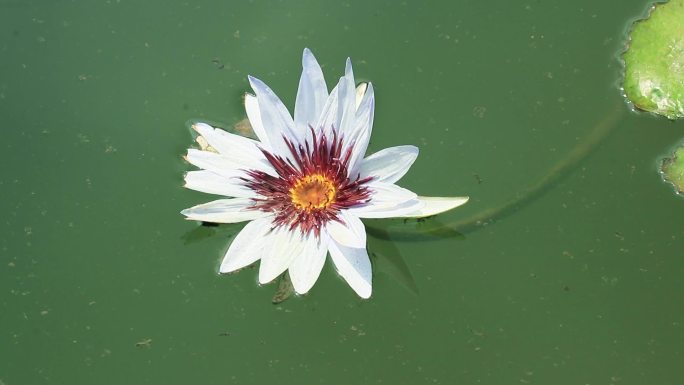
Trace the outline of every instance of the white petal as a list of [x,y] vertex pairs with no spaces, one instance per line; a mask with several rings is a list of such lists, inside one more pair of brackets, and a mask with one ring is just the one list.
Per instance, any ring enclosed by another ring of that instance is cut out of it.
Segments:
[[417,147],[409,145],[387,148],[373,154],[362,161],[359,171],[361,178],[369,176],[373,176],[375,181],[394,183],[403,177],[409,169],[417,157],[419,152]]
[[250,222],[242,229],[234,239],[224,257],[220,267],[220,273],[229,273],[249,265],[261,258],[264,242],[255,242],[255,239],[263,239],[270,230],[272,225],[272,217],[263,217]]
[[337,89],[338,91],[338,105],[337,112],[339,115],[339,126],[334,127],[344,136],[348,137],[352,136],[352,130],[356,122],[356,87],[351,62],[352,61],[348,58],[346,63],[345,76],[340,79]]
[[266,135],[273,151],[279,155],[290,158],[291,155],[282,137],[284,137],[298,144],[302,136],[297,133],[294,127],[294,123],[288,110],[274,92],[259,79],[249,76],[249,80],[252,87],[256,94],[261,118]]
[[417,198],[417,195],[411,191],[395,184],[382,182],[372,181],[366,185],[372,190],[371,201],[376,204],[393,203],[399,203]]
[[322,111],[328,95],[327,87],[325,81],[322,71],[312,52],[306,47],[303,52],[302,63],[303,68],[299,84],[295,107],[294,116],[295,127],[300,133],[309,131],[309,125],[315,127]]
[[224,156],[230,157],[232,156],[240,158],[248,157],[251,159],[266,159],[258,147],[258,142],[254,140],[227,132],[221,129],[216,128],[204,123],[195,123],[191,127],[207,140],[208,144]]
[[342,223],[335,221],[330,221],[326,226],[327,231],[331,238],[340,244],[349,247],[362,248],[366,248],[366,234],[364,225],[360,219],[346,210],[341,210],[338,215],[344,223]]
[[372,290],[372,270],[370,260],[367,252],[365,248],[351,248],[340,245],[332,240],[329,245],[329,252],[338,272],[347,282],[360,297],[366,299],[370,297]]
[[263,239],[255,239],[254,242],[265,242],[264,251],[261,261],[259,272],[259,283],[264,284],[270,282],[284,272],[291,264],[294,259],[300,256],[306,248],[306,237],[302,236],[301,232],[297,229],[291,231],[285,227],[280,227],[273,230]]
[[202,169],[209,170],[228,178],[232,178],[238,176],[242,176],[240,170],[240,165],[216,153],[194,149],[189,149],[185,158],[190,163]]
[[382,182],[372,182],[367,185],[373,191],[370,202],[362,206],[348,208],[349,212],[361,218],[385,218],[398,216],[419,210],[422,207],[423,203],[417,199],[417,195],[409,190],[400,187],[396,185]]
[[423,202],[417,199],[412,199],[412,200],[391,204],[387,203],[379,205],[368,204],[367,206],[349,208],[348,210],[361,218],[389,218],[400,217],[406,214],[417,212],[423,207]]
[[[254,169],[262,171],[274,176],[278,175],[257,145],[259,142],[238,135],[232,134],[220,129],[215,129],[208,125],[203,123],[197,123],[192,126],[201,136],[207,140],[208,144],[219,152],[219,156],[234,164],[234,168],[247,169]],[[216,154],[210,151],[204,151],[214,154]]]
[[258,101],[256,96],[246,93],[245,96],[245,109],[253,131],[262,144],[265,149],[271,151],[272,149],[270,142],[262,121]]
[[239,179],[231,179],[207,170],[201,170],[197,171],[190,171],[185,176],[185,187],[194,190],[207,193],[233,197],[248,198],[258,196],[254,191],[239,183]]
[[293,287],[298,294],[304,294],[308,292],[314,284],[318,278],[324,265],[328,247],[329,239],[326,234],[322,233],[320,240],[310,235],[306,242],[306,247],[303,253],[294,259],[288,270]]
[[374,97],[374,89],[371,83],[368,83],[365,93],[356,111],[356,116],[354,125],[348,137],[346,143],[354,145],[349,167],[349,175],[352,176],[357,174],[360,165],[365,155],[371,135],[374,115],[374,108],[375,104]]
[[424,205],[418,210],[401,215],[403,217],[425,217],[435,215],[455,208],[466,203],[469,199],[469,197],[417,197]]
[[[329,138],[332,137],[332,132],[333,126],[336,130],[340,125],[341,115],[338,111],[338,99],[339,91],[338,93],[339,83],[333,89],[329,95],[321,112],[320,117],[315,127],[322,134]],[[306,136],[307,140],[311,140],[310,134]]]
[[187,220],[193,220],[216,223],[234,223],[261,218],[270,214],[259,210],[249,208],[254,204],[252,200],[248,198],[232,198],[230,199],[222,199],[195,206],[181,211],[181,214],[185,215]]

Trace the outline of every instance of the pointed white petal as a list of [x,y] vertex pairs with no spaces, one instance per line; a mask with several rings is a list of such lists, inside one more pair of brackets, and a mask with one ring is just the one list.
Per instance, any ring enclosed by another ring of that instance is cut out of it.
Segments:
[[346,63],[345,76],[341,78],[338,84],[338,112],[340,121],[338,126],[334,127],[344,136],[349,138],[352,134],[351,130],[354,128],[356,121],[356,87],[350,58],[348,58]]
[[354,126],[353,126],[346,142],[354,145],[349,167],[349,175],[353,176],[357,174],[360,165],[365,155],[371,135],[374,115],[374,108],[375,104],[374,95],[374,90],[372,83],[368,83],[365,93],[356,111],[356,116]]
[[232,178],[243,175],[240,171],[240,165],[216,153],[207,151],[203,151],[195,149],[188,149],[185,159],[190,163],[197,167],[214,172],[227,178]]
[[372,181],[366,185],[372,190],[371,201],[376,204],[395,203],[399,203],[413,199],[417,197],[415,193],[407,189],[401,187],[395,184],[377,181]]
[[469,199],[469,197],[417,197],[423,204],[421,208],[415,211],[400,215],[403,217],[425,217],[435,215],[455,208],[466,203]]
[[329,243],[329,251],[334,264],[338,272],[347,282],[360,297],[366,299],[370,297],[372,290],[372,270],[370,260],[367,252],[365,248],[351,248],[340,245],[333,241]]
[[322,233],[320,240],[310,235],[306,241],[306,247],[303,253],[294,259],[289,268],[289,273],[292,284],[295,290],[299,294],[304,294],[308,292],[314,284],[318,278],[324,265],[328,247],[329,239],[326,234]]
[[356,97],[355,106],[358,110],[358,108],[364,96],[367,89],[368,83],[366,82],[361,82],[356,88]]
[[373,192],[370,202],[362,206],[354,207],[348,209],[349,212],[361,218],[382,218],[395,217],[418,210],[422,207],[423,203],[417,199],[417,195],[409,190],[403,188],[396,185],[382,182],[372,182],[367,185]]
[[249,265],[260,259],[263,251],[264,242],[255,242],[255,239],[263,239],[270,230],[272,225],[272,217],[263,217],[250,222],[242,229],[234,239],[224,257],[220,267],[220,273],[229,273]]
[[209,145],[219,152],[217,154],[210,151],[205,151],[215,155],[208,155],[209,157],[218,155],[233,164],[234,168],[245,169],[254,169],[263,171],[277,177],[277,173],[258,147],[259,142],[238,135],[232,134],[220,129],[215,129],[210,126],[203,123],[197,123],[192,126],[201,136],[206,139]]
[[261,111],[260,113],[257,97],[251,94],[247,93],[245,95],[245,109],[253,131],[262,144],[265,149],[271,151],[272,148],[261,118]]
[[306,47],[303,54],[302,63],[303,68],[299,84],[295,107],[294,115],[295,129],[301,133],[309,131],[309,124],[315,128],[328,96],[327,86],[321,69],[317,61],[311,51]]
[[280,227],[273,230],[263,240],[255,239],[254,242],[265,242],[264,252],[261,261],[259,272],[259,283],[264,284],[270,282],[284,272],[290,266],[293,261],[303,253],[306,247],[306,240],[298,229],[290,231],[288,228]]
[[215,149],[221,154],[228,157],[233,156],[241,158],[247,157],[251,159],[266,159],[258,147],[259,142],[242,136],[230,133],[221,129],[216,128],[204,123],[193,123],[192,128],[207,140],[208,144]]
[[409,213],[417,212],[422,208],[424,203],[417,199],[412,199],[412,200],[396,203],[386,203],[373,205],[372,202],[366,206],[350,208],[349,211],[361,218],[389,218],[400,217]]
[[354,77],[352,65],[351,58],[348,57],[346,60],[345,65],[345,76],[349,76],[353,81]]
[[297,133],[294,127],[294,123],[288,110],[274,92],[259,79],[249,76],[249,81],[256,95],[264,130],[273,151],[284,157],[290,157],[291,155],[284,141],[283,136],[298,144],[302,136]]
[[[321,114],[316,126],[313,128],[317,129],[320,134],[324,134],[328,138],[332,137],[332,128],[338,129],[340,125],[341,115],[338,111],[338,99],[339,91],[338,93],[339,83],[333,89],[329,95],[322,110]],[[307,140],[311,139],[308,131]]]
[[364,248],[366,247],[366,234],[364,225],[360,219],[346,210],[342,210],[338,214],[343,223],[336,221],[329,221],[326,227],[330,237],[338,243],[347,247]]
[[417,157],[419,152],[417,147],[409,145],[387,148],[373,154],[362,161],[359,171],[362,179],[368,176],[373,176],[375,181],[394,183],[403,177],[409,169]]
[[233,197],[246,198],[251,198],[257,196],[254,191],[241,184],[239,179],[232,178],[228,178],[207,170],[201,170],[197,171],[190,171],[185,176],[185,187],[193,190],[207,193]]
[[195,206],[181,211],[181,214],[185,215],[187,220],[193,220],[205,222],[220,223],[235,223],[260,218],[269,215],[268,213],[250,208],[253,204],[252,200],[248,198],[233,198],[229,199],[222,199]]

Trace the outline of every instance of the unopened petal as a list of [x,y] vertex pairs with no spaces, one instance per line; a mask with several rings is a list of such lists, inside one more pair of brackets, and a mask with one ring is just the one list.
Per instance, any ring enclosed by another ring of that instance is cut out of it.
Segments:
[[419,150],[416,146],[409,145],[399,146],[384,149],[369,156],[362,161],[359,171],[361,178],[372,176],[374,181],[393,183],[401,179],[411,167],[418,155]]
[[192,220],[215,223],[236,223],[259,218],[269,215],[268,213],[251,208],[253,201],[248,198],[233,198],[229,199],[222,199],[195,206],[181,211],[181,214],[185,215],[187,220]]
[[352,248],[340,245],[331,240],[329,247],[329,251],[334,264],[338,272],[347,282],[360,297],[366,299],[370,297],[372,290],[372,269],[369,257],[365,248]]
[[328,246],[329,238],[322,233],[320,239],[310,236],[306,241],[306,245],[305,249],[301,255],[295,258],[289,267],[289,274],[293,287],[298,294],[304,294],[308,292],[317,280],[325,263],[326,255],[328,251]]
[[401,215],[403,217],[425,217],[435,215],[458,207],[466,203],[469,199],[469,197],[417,197],[423,204],[420,209]]
[[263,252],[264,242],[255,242],[255,239],[263,239],[270,230],[272,223],[272,217],[264,217],[250,222],[240,231],[231,244],[222,261],[220,268],[220,273],[229,273],[247,266],[253,263],[261,258]]

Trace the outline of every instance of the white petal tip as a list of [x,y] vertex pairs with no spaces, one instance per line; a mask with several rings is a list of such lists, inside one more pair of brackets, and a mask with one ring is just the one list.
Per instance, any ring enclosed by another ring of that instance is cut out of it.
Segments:
[[305,295],[310,291],[311,287],[307,288],[297,288],[295,285],[294,290],[297,295]]
[[219,269],[219,274],[227,274],[235,272],[237,270],[239,270],[239,267],[237,267],[229,265],[221,265]]
[[360,298],[364,299],[368,299],[371,297],[372,291],[372,287],[370,286],[366,287],[368,288],[358,289],[356,292],[356,293]]
[[408,217],[418,218],[436,215],[456,208],[466,203],[470,199],[467,196],[463,197],[423,197],[421,196],[417,198],[423,203],[423,207],[419,210],[401,216]]
[[264,277],[259,276],[259,280],[258,281],[260,285],[264,285],[269,283],[275,279],[275,277],[272,278]]

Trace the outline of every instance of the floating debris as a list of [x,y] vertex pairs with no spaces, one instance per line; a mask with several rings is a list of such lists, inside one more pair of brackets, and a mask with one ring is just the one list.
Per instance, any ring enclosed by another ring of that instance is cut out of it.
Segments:
[[147,338],[145,339],[144,339],[135,343],[135,347],[138,348],[143,348],[148,349],[146,348],[151,348],[152,339]]

